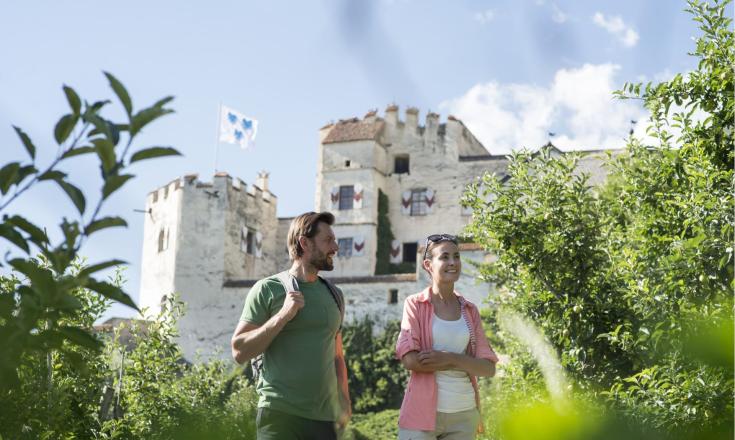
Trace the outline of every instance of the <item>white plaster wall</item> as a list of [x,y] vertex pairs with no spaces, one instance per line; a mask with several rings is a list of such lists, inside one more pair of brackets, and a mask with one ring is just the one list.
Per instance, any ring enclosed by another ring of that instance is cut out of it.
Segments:
[[[148,309],[151,314],[159,313],[162,297],[174,291],[174,279],[176,268],[176,253],[179,243],[181,234],[180,227],[180,209],[182,197],[182,189],[176,189],[176,180],[150,193],[146,198],[145,215],[141,264],[141,283],[139,297],[140,307]],[[168,232],[168,247],[160,253],[158,250],[158,240],[161,229]],[[154,192],[158,199],[154,202]]]
[[365,246],[361,256],[356,256],[353,242],[353,255],[349,257],[343,257],[335,256],[334,263],[335,269],[326,275],[334,277],[357,276],[374,273],[377,238],[376,237],[376,226],[373,224],[349,224],[345,225],[334,225],[333,228],[336,238],[353,238],[361,236],[365,239]]
[[[322,183],[324,186],[317,208],[318,211],[331,211],[335,216],[335,224],[349,223],[360,224],[366,223],[375,224],[377,220],[377,209],[378,189],[383,178],[381,174],[372,169],[366,169],[345,170],[325,172],[322,179]],[[332,188],[346,185],[354,185],[359,182],[363,188],[363,192],[362,207],[344,210],[340,210],[338,204],[332,204],[330,194]]]

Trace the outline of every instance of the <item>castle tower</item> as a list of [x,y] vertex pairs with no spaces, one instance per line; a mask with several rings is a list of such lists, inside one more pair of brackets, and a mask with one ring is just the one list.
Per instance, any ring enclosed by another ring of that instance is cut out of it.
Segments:
[[458,234],[469,221],[469,212],[461,208],[459,201],[466,186],[485,171],[504,167],[507,163],[505,158],[491,155],[460,121],[450,116],[446,123],[441,123],[439,114],[428,112],[423,126],[419,122],[419,110],[410,106],[405,112],[405,121],[400,120],[398,105],[389,105],[385,111],[385,118],[378,117],[376,111],[370,111],[362,119],[354,118],[327,125],[320,132],[316,209],[332,211],[336,216],[335,231],[340,247],[334,276],[371,276],[375,274],[377,258],[378,194],[383,192],[389,201],[387,214],[394,239],[390,244],[390,255],[380,256],[396,266],[407,262],[399,272],[415,267],[417,253],[427,235],[440,232]]
[[317,211],[331,211],[335,216],[335,222],[333,226],[340,248],[334,270],[330,275],[337,277],[370,275],[374,273],[377,236],[378,198],[378,190],[385,186],[385,163],[387,154],[382,138],[384,121],[376,116],[377,111],[369,111],[362,120],[355,118],[324,126],[320,132],[320,142],[315,207]]
[[187,305],[187,313],[179,323],[180,343],[187,359],[193,359],[195,349],[211,342],[220,348],[231,335],[223,333],[222,322],[227,322],[229,328],[237,322],[244,297],[222,288],[228,280],[257,279],[276,272],[278,221],[276,217],[277,198],[267,190],[267,173],[261,173],[258,182],[263,188],[254,185],[249,187],[239,179],[234,179],[226,173],[217,173],[212,182],[200,182],[195,174],[184,176],[150,193],[147,198],[142,257],[140,304],[154,314],[159,311],[163,297],[176,291]]

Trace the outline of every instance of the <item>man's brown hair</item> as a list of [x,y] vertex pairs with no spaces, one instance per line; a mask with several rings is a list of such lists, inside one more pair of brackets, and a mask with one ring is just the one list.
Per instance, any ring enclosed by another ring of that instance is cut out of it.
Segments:
[[298,240],[302,235],[308,238],[312,238],[318,233],[318,224],[322,222],[330,226],[334,223],[335,219],[333,214],[329,212],[308,212],[294,218],[291,223],[288,232],[287,245],[290,258],[292,261],[303,255],[303,249]]

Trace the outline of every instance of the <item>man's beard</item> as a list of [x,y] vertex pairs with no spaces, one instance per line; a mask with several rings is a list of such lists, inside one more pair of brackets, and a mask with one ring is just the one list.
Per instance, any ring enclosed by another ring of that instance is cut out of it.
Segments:
[[321,252],[316,255],[314,255],[310,262],[315,269],[319,271],[330,271],[334,269],[333,262],[329,258],[327,254]]

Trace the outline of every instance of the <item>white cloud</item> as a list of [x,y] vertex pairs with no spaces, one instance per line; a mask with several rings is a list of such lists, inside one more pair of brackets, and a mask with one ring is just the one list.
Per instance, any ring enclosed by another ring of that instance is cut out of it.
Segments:
[[638,33],[629,26],[625,24],[620,16],[610,16],[606,18],[602,13],[596,12],[593,17],[593,22],[597,25],[603,28],[613,35],[627,47],[631,47],[636,45],[639,39]]
[[534,150],[549,141],[549,132],[555,132],[556,136],[552,138],[554,144],[564,150],[611,148],[623,148],[633,120],[643,121],[647,114],[638,102],[614,100],[612,93],[622,83],[614,78],[620,66],[608,63],[598,65],[586,64],[576,69],[562,69],[556,72],[552,84],[548,87],[529,84],[503,84],[493,81],[476,85],[460,97],[444,102],[440,106],[462,120],[492,154],[500,154],[524,147]]
[[495,12],[491,9],[475,13],[473,17],[475,20],[484,25],[485,24],[489,23],[491,21],[495,18]]
[[566,22],[568,19],[568,15],[565,13],[554,3],[552,6],[553,11],[552,13],[552,17],[551,17],[553,21],[560,24]]

